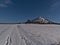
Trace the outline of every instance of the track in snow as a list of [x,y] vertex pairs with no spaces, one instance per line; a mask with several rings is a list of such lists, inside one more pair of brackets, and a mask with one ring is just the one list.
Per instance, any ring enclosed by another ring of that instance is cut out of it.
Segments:
[[[0,45],[59,45],[60,41],[60,26],[58,25],[39,25],[35,24],[37,25],[33,24],[18,24],[10,25],[12,24],[8,25],[7,24],[5,25],[0,25]],[[2,29],[1,30],[1,28],[2,28]]]

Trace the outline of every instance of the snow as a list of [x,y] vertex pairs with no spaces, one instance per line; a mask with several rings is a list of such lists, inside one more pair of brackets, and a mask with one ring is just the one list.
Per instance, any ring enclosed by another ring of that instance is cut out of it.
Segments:
[[0,45],[59,45],[60,43],[60,25],[46,24],[0,24]]
[[34,19],[31,21],[36,22],[43,23],[47,23],[51,21],[45,20],[47,19],[40,17],[38,17]]

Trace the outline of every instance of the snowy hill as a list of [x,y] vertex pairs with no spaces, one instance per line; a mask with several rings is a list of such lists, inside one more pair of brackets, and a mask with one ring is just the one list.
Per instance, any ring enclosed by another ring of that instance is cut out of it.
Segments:
[[49,26],[49,24],[45,25],[40,24],[42,25],[34,24],[0,24],[0,45],[60,45],[60,25],[54,25],[50,24]]
[[40,17],[38,17],[32,20],[29,20],[25,23],[31,23],[42,24],[53,24],[54,22],[47,19]]
[[31,20],[34,22],[46,23],[50,22],[49,21],[41,17],[36,17],[38,18]]

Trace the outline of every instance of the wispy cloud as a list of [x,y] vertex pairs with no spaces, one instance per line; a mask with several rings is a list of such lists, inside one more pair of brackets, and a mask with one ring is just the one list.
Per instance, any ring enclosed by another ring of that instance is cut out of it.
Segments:
[[8,6],[4,4],[0,4],[0,7],[8,7]]
[[0,3],[0,7],[7,7],[13,3],[12,0],[2,0]]
[[8,4],[12,4],[12,1],[10,0],[5,0],[5,2],[3,3]]
[[60,0],[53,0],[49,3],[53,2],[52,3],[49,8],[51,10],[57,10],[55,9],[59,8],[60,4]]
[[60,1],[56,2],[51,5],[51,7],[55,7],[60,5]]

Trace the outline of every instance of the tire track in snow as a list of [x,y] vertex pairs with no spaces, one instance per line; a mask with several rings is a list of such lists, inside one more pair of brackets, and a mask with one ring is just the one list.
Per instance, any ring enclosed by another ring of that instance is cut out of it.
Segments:
[[11,45],[12,41],[10,37],[8,36],[7,40],[6,45]]
[[[20,38],[16,25],[14,25],[13,28],[13,30],[10,35],[10,40],[11,44],[9,45],[22,45],[24,44],[20,44],[22,40]],[[7,41],[6,45],[8,43]]]
[[8,25],[10,26],[6,26],[8,27],[6,28],[1,32],[0,39],[0,45],[7,45],[9,42],[9,45],[11,45],[10,42],[11,44],[11,40],[10,35],[12,31],[13,27],[12,25]]
[[44,45],[39,41],[38,41],[29,35],[31,34],[25,30],[19,25],[17,25],[18,30],[21,36],[21,38],[25,40],[26,45]]
[[5,45],[18,45],[17,43],[17,39],[16,41],[17,37],[16,34],[17,36],[16,31],[16,27],[15,26],[17,25],[12,25],[11,29],[9,30],[13,30],[11,32],[7,37]]

